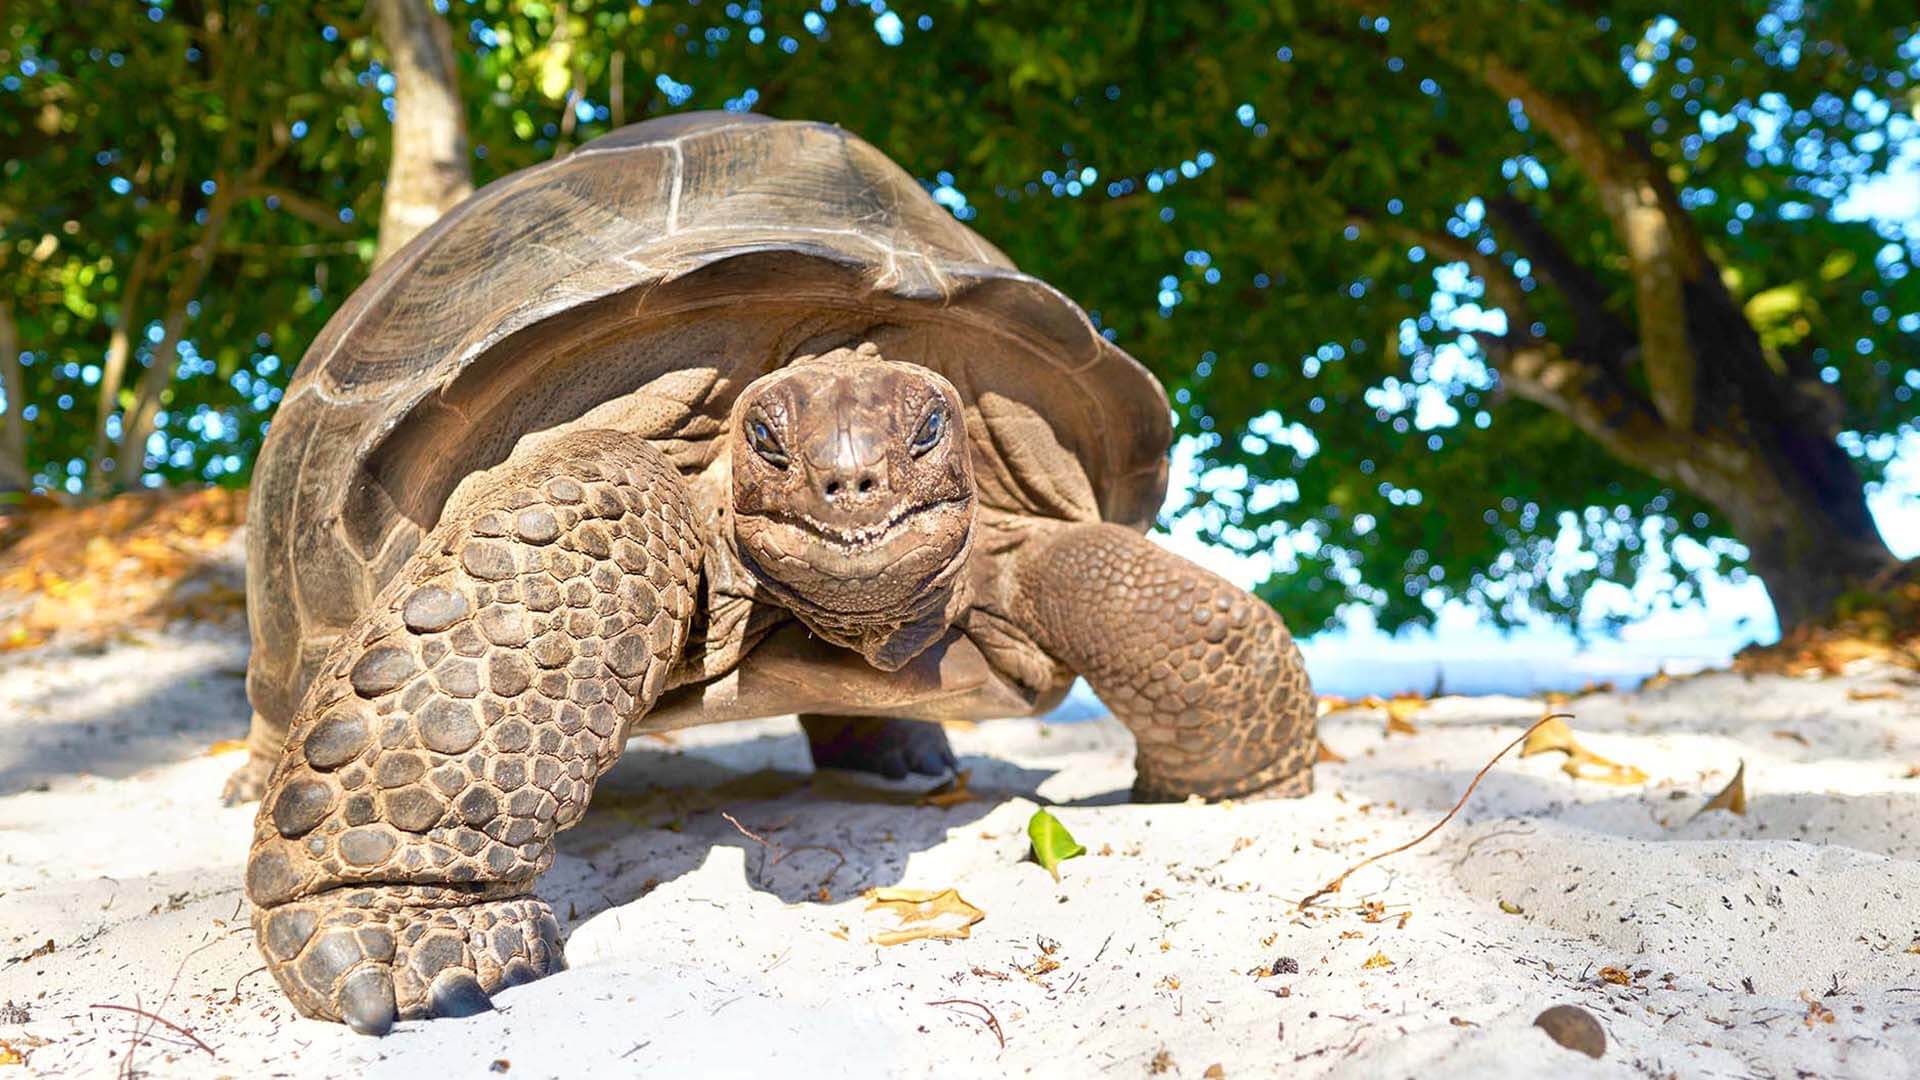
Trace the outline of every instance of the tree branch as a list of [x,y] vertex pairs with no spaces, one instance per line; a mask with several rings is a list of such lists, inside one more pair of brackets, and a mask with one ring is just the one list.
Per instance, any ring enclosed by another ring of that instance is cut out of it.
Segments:
[[337,235],[352,235],[357,231],[353,226],[341,220],[337,210],[314,198],[281,186],[256,182],[244,185],[238,193],[240,199],[273,198],[278,200],[279,208],[324,231]]
[[1529,261],[1538,279],[1550,283],[1565,301],[1576,321],[1576,336],[1583,356],[1618,367],[1622,358],[1633,346],[1633,332],[1606,308],[1607,293],[1600,281],[1575,259],[1525,202],[1508,193],[1484,199],[1489,217]]
[[1658,163],[1643,146],[1615,147],[1581,110],[1537,86],[1525,75],[1492,54],[1469,58],[1442,52],[1496,93],[1521,103],[1529,118],[1540,126],[1596,187],[1615,233],[1631,261],[1640,354],[1654,403],[1665,422],[1679,430],[1690,430],[1694,424],[1699,374],[1697,359],[1687,333],[1685,284],[1705,269],[1689,222],[1671,218],[1661,196],[1664,179]]

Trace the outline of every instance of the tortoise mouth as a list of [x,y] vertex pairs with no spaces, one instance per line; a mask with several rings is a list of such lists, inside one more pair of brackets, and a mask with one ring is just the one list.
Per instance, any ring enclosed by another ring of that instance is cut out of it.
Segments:
[[973,519],[973,499],[969,496],[911,504],[872,524],[846,525],[822,521],[809,514],[783,511],[734,514],[734,548],[746,569],[764,584],[808,607],[849,617],[889,618],[914,608],[926,590],[946,576],[953,563],[968,551]]
[[912,519],[918,514],[939,512],[944,508],[966,509],[971,502],[970,496],[929,500],[918,504],[903,506],[870,523],[839,523],[823,520],[805,511],[774,511],[751,515],[772,523],[777,523],[809,533],[820,542],[841,547],[851,555],[884,545],[913,524]]

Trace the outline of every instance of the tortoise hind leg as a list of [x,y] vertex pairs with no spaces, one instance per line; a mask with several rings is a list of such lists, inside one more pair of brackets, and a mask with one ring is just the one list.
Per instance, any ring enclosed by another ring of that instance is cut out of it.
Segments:
[[302,703],[259,810],[246,878],[255,929],[269,968],[302,1012],[379,1034],[398,1019],[467,1014],[488,1007],[492,992],[563,967],[556,922],[532,885],[553,860],[553,836],[581,817],[595,781],[618,757],[628,723],[650,707],[687,636],[701,549],[680,477],[661,455],[643,441],[601,430],[564,435],[465,482],[412,558],[332,651]]
[[1298,649],[1277,613],[1252,595],[1126,529],[1108,524],[1066,526],[1019,555],[1014,571],[1017,619],[1043,649],[1087,678],[1104,703],[1134,732],[1138,745],[1134,798],[1147,801],[1306,794],[1312,787],[1316,705]]
[[284,726],[274,725],[255,710],[252,716],[248,737],[248,759],[231,773],[225,782],[222,793],[222,803],[227,806],[235,806],[259,800],[279,759],[286,735]]
[[942,726],[936,722],[875,717],[802,714],[798,717],[808,739],[815,768],[836,768],[875,773],[891,780],[905,779],[910,773],[943,778],[957,771],[958,763]]

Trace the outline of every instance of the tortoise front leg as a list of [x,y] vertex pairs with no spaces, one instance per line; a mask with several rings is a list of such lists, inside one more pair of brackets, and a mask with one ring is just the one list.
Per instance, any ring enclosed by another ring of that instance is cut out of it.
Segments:
[[604,430],[567,435],[466,480],[418,551],[333,651],[303,701],[260,807],[246,878],[255,929],[269,968],[303,1013],[381,1034],[398,1018],[463,1015],[490,1007],[491,993],[563,967],[556,922],[532,885],[553,860],[553,835],[582,816],[595,781],[616,761],[629,723],[653,703],[687,635],[701,550],[682,480],[660,454],[645,442]]
[[837,768],[874,773],[891,780],[905,779],[910,773],[942,778],[957,772],[958,763],[942,725],[932,721],[864,716],[848,716],[802,713],[798,718],[808,740],[815,768]]
[[1292,796],[1311,791],[1316,705],[1298,649],[1279,616],[1261,600],[1119,525],[1089,524],[1063,527],[1020,555],[1014,570],[1014,616],[1044,650],[1085,677],[1105,704],[1132,730],[1138,742],[1135,798],[1144,801],[1180,800],[1195,794],[1212,799],[1253,795]]

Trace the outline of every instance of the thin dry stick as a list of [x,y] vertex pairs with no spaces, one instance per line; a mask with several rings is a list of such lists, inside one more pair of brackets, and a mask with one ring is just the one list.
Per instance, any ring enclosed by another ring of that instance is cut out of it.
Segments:
[[822,882],[823,886],[830,884],[839,871],[848,861],[846,856],[838,849],[830,845],[816,844],[804,844],[785,850],[772,860],[772,865],[778,866],[785,858],[800,851],[811,850],[819,850],[835,855],[839,861]]
[[800,845],[789,849],[769,841],[748,829],[728,812],[720,811],[721,815],[744,836],[756,842],[768,851],[775,853],[769,865],[778,866],[789,855],[806,850],[819,850],[829,852],[840,860],[821,883],[821,888],[829,885],[848,860],[844,854],[836,848],[828,845],[814,844]]
[[217,1056],[215,1051],[189,1029],[139,1007],[115,1004],[95,1003],[88,1008],[115,1010],[131,1013],[139,1017],[162,1025],[178,1033],[209,1054]]
[[721,816],[736,828],[741,834],[758,843],[763,847],[770,848],[775,845],[743,826],[733,815],[725,811],[721,811]]
[[946,999],[927,1003],[931,1006],[953,1006],[966,1005],[980,1009],[984,1013],[987,1025],[998,1041],[1001,1049],[1005,1049],[1005,1038],[997,1018],[989,1007],[982,1003],[967,999]]
[[1572,720],[1573,714],[1555,713],[1546,716],[1536,722],[1499,752],[1481,768],[1451,810],[1441,819],[1413,840],[1387,851],[1376,854],[1351,867],[1313,893],[1299,901],[1298,908],[1303,911],[1321,897],[1339,891],[1350,876],[1368,865],[1412,848],[1423,842],[1445,825],[1462,809],[1478,784],[1498,761],[1546,723],[1557,719]]

